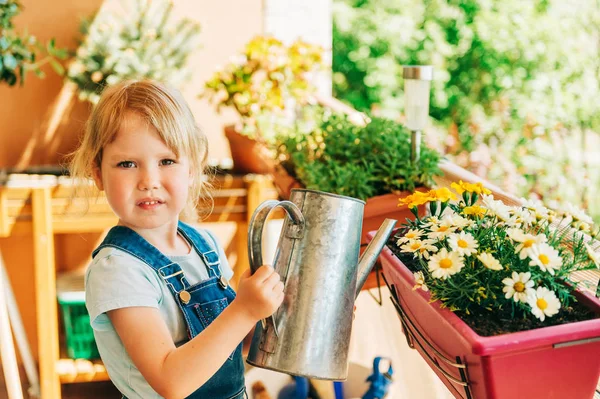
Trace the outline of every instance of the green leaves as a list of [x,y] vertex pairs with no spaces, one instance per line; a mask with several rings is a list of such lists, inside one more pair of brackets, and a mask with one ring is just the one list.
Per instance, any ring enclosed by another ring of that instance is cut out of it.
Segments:
[[419,186],[431,184],[433,175],[440,174],[438,167],[440,156],[434,151],[422,146],[420,163],[413,165],[410,161],[410,134],[401,124],[382,118],[374,118],[364,127],[356,126],[343,115],[333,114],[326,110],[322,110],[311,117],[317,125],[304,133],[300,127],[292,131],[282,129],[276,139],[278,158],[295,177],[308,188],[359,198],[364,200],[377,195],[414,189]]
[[[15,0],[2,0],[0,3],[0,83],[4,82],[10,86],[14,85],[20,81],[21,85],[24,83],[26,71],[32,71],[39,77],[45,76],[41,68],[45,64],[50,62],[57,73],[62,75],[64,71],[63,67],[56,59],[62,59],[66,57],[66,51],[55,47],[54,39],[50,40],[46,47],[37,42],[36,38],[25,32],[19,36],[14,30],[12,22],[12,18],[20,13],[20,3]],[[42,60],[36,62],[36,54],[47,54]]]

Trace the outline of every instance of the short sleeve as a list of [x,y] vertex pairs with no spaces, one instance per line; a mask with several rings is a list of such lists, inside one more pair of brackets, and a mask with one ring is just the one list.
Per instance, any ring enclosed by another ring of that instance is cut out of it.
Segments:
[[226,255],[223,248],[218,240],[214,234],[208,230],[202,228],[201,232],[205,232],[209,237],[214,245],[216,246],[220,262],[221,262],[221,270],[224,276],[228,281],[232,278],[234,273],[229,263]]
[[140,260],[124,252],[111,248],[104,248],[97,255],[87,271],[85,288],[86,292],[86,306],[90,315],[90,321],[93,328],[97,330],[103,330],[112,329],[112,325],[106,314],[107,311],[128,307],[151,307],[158,308],[162,300],[162,292],[158,278],[153,270]]

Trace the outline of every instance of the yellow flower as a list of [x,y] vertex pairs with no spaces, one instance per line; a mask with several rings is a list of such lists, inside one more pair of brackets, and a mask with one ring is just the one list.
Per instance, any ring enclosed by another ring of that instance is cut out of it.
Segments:
[[459,182],[459,183],[454,182],[451,184],[451,188],[453,188],[460,196],[466,190],[464,187],[465,182],[464,184],[461,179]]
[[484,194],[491,194],[491,191],[483,186],[481,182],[475,183],[462,182],[462,180],[459,180],[459,183],[452,183],[451,186],[459,195],[466,191],[471,193]]
[[481,182],[477,182],[479,183],[471,184],[471,191],[476,193],[480,195],[483,194],[491,195],[491,191],[483,186]]
[[449,190],[448,188],[444,187],[441,188],[433,190],[430,190],[428,194],[431,199],[432,200],[436,200],[442,202],[446,202],[450,200],[456,200],[456,195]]
[[417,206],[422,205],[432,200],[428,193],[424,193],[419,191],[417,191],[410,195],[404,198],[399,199],[399,206],[408,205],[409,208],[413,208]]
[[486,209],[477,205],[474,205],[463,208],[462,213],[466,215],[471,215],[477,217],[481,217],[485,215],[486,211]]

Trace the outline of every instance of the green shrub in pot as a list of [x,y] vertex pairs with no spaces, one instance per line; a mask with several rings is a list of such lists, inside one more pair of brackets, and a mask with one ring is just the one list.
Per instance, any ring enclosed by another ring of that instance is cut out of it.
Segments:
[[304,110],[311,116],[304,115],[293,129],[281,129],[276,139],[277,158],[281,167],[304,187],[348,196],[365,200],[380,195],[405,191],[411,191],[418,187],[433,185],[433,176],[441,174],[438,164],[441,156],[435,151],[423,146],[419,163],[412,164],[410,160],[410,132],[402,125],[391,120],[377,117],[370,118],[365,125],[361,126],[354,123],[346,116],[318,107],[309,107]]

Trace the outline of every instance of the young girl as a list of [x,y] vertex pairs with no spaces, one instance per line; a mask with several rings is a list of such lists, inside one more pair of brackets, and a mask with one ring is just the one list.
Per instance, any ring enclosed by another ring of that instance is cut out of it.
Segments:
[[150,81],[128,81],[106,89],[91,115],[82,143],[73,156],[71,172],[74,178],[92,177],[97,187],[104,192],[119,221],[96,250],[86,276],[86,302],[99,351],[113,383],[126,398],[245,398],[241,342],[258,320],[273,314],[283,300],[283,285],[278,274],[270,266],[263,266],[251,277],[248,272],[241,277],[237,297],[227,282],[233,273],[228,264],[223,250],[209,231],[194,228],[178,220],[186,205],[195,204],[203,187],[202,173],[207,159],[207,140],[196,125],[193,115],[179,92],[158,83]]

